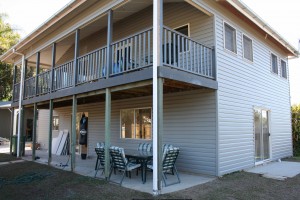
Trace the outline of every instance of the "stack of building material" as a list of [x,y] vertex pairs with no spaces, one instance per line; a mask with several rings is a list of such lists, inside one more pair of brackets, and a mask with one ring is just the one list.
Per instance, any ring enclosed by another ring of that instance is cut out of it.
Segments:
[[60,131],[58,137],[52,139],[52,154],[59,155],[68,155],[69,153],[69,144],[70,146],[69,138],[69,134],[68,130],[63,130],[65,131]]

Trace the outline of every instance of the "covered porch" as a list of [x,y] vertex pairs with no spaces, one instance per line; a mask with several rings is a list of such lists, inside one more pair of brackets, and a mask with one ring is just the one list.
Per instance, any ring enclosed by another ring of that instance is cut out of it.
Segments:
[[[90,176],[94,176],[95,172],[96,156],[95,149],[97,142],[106,142],[105,129],[106,94],[104,89],[96,91],[77,95],[75,102],[73,96],[54,100],[50,103],[47,101],[37,104],[35,109],[38,110],[38,117],[37,122],[38,126],[36,136],[34,139],[39,144],[39,148],[34,151],[26,151],[26,155],[27,159],[33,159],[38,162],[51,165],[85,175]],[[168,143],[180,148],[180,153],[176,163],[181,181],[181,183],[163,188],[166,192],[174,190],[168,188],[174,188],[178,189],[192,186],[207,180],[203,177],[211,177],[215,175],[216,169],[216,136],[215,123],[216,119],[215,110],[215,89],[201,86],[201,83],[195,84],[167,79],[163,79],[162,86],[163,97],[164,131],[162,135],[162,144]],[[123,133],[123,128],[129,128],[126,125],[122,126],[122,112],[130,110],[151,110],[150,115],[146,115],[152,121],[152,90],[153,86],[151,80],[134,83],[129,83],[125,85],[111,88],[111,103],[110,120],[111,126],[110,145],[117,146],[124,148],[126,153],[126,149],[137,149],[139,143],[147,142],[152,144],[153,140],[152,132],[139,135],[138,127],[129,130],[129,133]],[[73,136],[76,145],[74,153],[70,144],[70,155],[64,155],[58,156],[54,154],[49,154],[52,150],[52,139],[58,136],[58,132],[51,127],[50,131],[49,123],[52,125],[54,118],[59,120],[59,130],[69,130],[70,143],[71,145]],[[75,128],[75,137],[73,134],[72,128],[73,124],[77,127],[76,121],[72,121],[72,116],[81,116],[83,112],[88,118],[88,132],[87,159],[83,160],[80,154],[80,148],[78,144],[78,129]],[[134,171],[132,174],[132,179],[124,178],[124,185],[126,187],[136,187],[143,191],[152,192],[152,172],[147,172],[147,179],[146,184],[142,183],[140,172],[137,178]],[[111,180],[115,181],[121,178],[113,175]],[[172,182],[172,178],[177,176],[168,176],[168,180]],[[32,107],[25,107],[25,110],[32,110]],[[99,178],[101,170],[97,175]],[[105,178],[104,174],[100,177]],[[43,126],[43,119],[45,122]]]

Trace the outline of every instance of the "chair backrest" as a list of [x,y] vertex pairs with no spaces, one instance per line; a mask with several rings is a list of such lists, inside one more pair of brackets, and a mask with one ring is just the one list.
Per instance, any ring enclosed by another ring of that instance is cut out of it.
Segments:
[[164,150],[163,157],[163,172],[169,171],[169,170],[173,169],[174,166],[176,161],[179,154],[179,148],[175,147],[170,147],[172,148],[167,148]]
[[164,144],[163,147],[163,153],[166,149],[173,148],[174,148],[173,145],[169,144]]
[[105,149],[103,145],[102,147],[96,148],[95,147],[95,151],[99,160],[100,160],[100,163],[103,167],[105,164]]
[[152,144],[150,143],[140,143],[138,147],[139,152],[140,151],[144,151],[151,152],[152,150]]
[[104,147],[105,147],[105,143],[103,142],[99,142],[96,144],[97,148]]
[[124,149],[119,147],[113,146],[112,145],[109,150],[111,158],[112,163],[114,167],[120,169],[124,170],[126,169],[126,165],[128,161],[127,160],[125,157]]

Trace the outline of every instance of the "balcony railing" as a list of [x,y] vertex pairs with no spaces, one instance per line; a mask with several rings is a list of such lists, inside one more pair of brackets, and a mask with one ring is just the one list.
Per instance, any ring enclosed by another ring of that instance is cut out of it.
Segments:
[[122,73],[131,71],[150,66],[152,65],[152,61],[151,57],[152,51],[152,35],[153,33],[152,28],[149,28],[119,41],[112,43],[112,68],[110,71],[110,75],[122,74]]
[[32,97],[36,95],[35,82],[36,78],[35,80],[35,77],[31,77],[31,78],[25,80],[24,85],[24,98],[28,98]]
[[[163,30],[163,40],[161,45],[163,66],[174,68],[178,70],[184,71],[208,78],[214,79],[214,66],[213,61],[214,52],[213,48],[208,47],[164,25]],[[153,62],[153,29],[149,28],[134,34],[128,37],[112,43],[111,48],[112,57],[111,62],[111,67],[109,70],[109,77],[152,66]],[[25,80],[25,98],[33,97],[36,95],[42,95],[50,92],[64,89],[70,87],[74,87],[74,60],[65,63],[45,72],[41,73],[34,77]],[[75,85],[82,84],[89,82],[96,81],[107,76],[107,47],[102,47],[77,58],[76,75],[77,79]],[[14,90],[14,101],[18,101],[19,88],[19,84],[16,84]],[[36,94],[35,83],[36,77],[38,86]],[[52,86],[51,85],[51,77],[53,77]]]
[[48,71],[41,73],[37,75],[38,82],[38,86],[37,95],[42,95],[50,92],[50,76],[51,70],[48,70]]
[[19,101],[20,89],[20,83],[18,83],[14,85],[13,96],[13,101]]
[[79,84],[96,80],[105,77],[105,73],[106,59],[107,49],[108,48],[104,47],[93,51],[78,58],[78,62],[77,71],[78,74],[77,79],[77,84]]
[[178,69],[210,78],[214,79],[213,64],[213,49],[205,46],[196,41],[193,40],[185,35],[180,33],[165,26],[164,25],[163,38],[163,44],[162,48],[163,54],[163,65],[173,67]]
[[67,88],[72,86],[73,84],[73,69],[74,69],[73,65],[74,61],[70,61],[68,62],[63,64],[59,66],[54,68],[53,71],[54,75],[53,76],[53,90],[55,91]]

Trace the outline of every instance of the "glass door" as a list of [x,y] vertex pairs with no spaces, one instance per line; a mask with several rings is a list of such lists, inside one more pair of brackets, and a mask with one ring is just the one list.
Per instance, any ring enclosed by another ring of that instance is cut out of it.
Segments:
[[270,158],[269,141],[269,135],[270,137],[269,128],[269,112],[266,110],[259,109],[255,109],[254,114],[254,120],[255,148],[255,162],[257,163],[261,162]]

